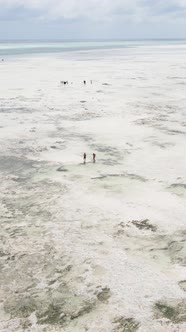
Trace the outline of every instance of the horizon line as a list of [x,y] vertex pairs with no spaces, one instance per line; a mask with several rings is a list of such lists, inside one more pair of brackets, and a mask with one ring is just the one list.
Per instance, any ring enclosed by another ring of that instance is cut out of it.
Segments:
[[121,42],[128,41],[186,41],[186,37],[184,38],[168,38],[164,37],[162,38],[117,38],[97,38],[99,39],[93,38],[88,39],[86,38],[79,38],[75,39],[71,38],[63,39],[59,38],[53,39],[55,38],[50,39],[44,38],[27,38],[29,39],[21,38],[20,39],[16,38],[0,39],[0,42],[96,42],[115,41]]

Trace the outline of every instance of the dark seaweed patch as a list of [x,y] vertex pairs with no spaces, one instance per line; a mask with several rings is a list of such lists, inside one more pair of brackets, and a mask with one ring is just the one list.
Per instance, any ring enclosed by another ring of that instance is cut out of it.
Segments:
[[60,172],[68,172],[68,170],[62,166],[58,168],[57,171]]
[[186,291],[186,280],[182,280],[184,281],[180,281],[179,284],[179,285],[182,290]]
[[173,184],[169,187],[172,188],[181,188],[186,189],[186,184],[178,183],[177,184]]
[[129,178],[133,180],[137,180],[142,182],[146,182],[147,180],[144,178],[138,175],[125,173],[121,173],[117,174],[105,174],[95,177],[91,178],[94,179],[96,179],[101,180],[107,178],[113,178],[117,177],[122,178]]
[[136,332],[139,328],[140,324],[132,318],[119,317],[121,318],[117,318],[112,322],[117,325],[114,327],[113,331],[116,332]]
[[179,323],[186,322],[186,301],[184,300],[180,302],[172,301],[170,299],[170,304],[168,303],[161,302],[157,302],[154,307],[156,314],[157,318],[165,318],[169,319],[172,323],[178,324]]
[[157,227],[151,224],[148,219],[144,219],[146,220],[134,220],[130,222],[139,229],[142,230],[149,230],[153,232],[156,232],[157,228]]
[[22,318],[26,318],[30,316],[36,309],[36,305],[35,300],[31,297],[26,297],[13,299],[15,298],[11,297],[10,299],[5,302],[4,307],[5,311],[10,314],[14,318],[18,317]]

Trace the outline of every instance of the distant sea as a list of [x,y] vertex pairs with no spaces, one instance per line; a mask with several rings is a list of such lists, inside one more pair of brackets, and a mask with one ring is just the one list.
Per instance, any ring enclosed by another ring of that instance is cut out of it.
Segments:
[[21,55],[42,54],[47,54],[69,52],[87,51],[94,50],[118,49],[140,47],[147,46],[182,45],[186,45],[186,40],[127,40],[123,41],[81,41],[77,42],[69,41],[0,41],[0,57]]

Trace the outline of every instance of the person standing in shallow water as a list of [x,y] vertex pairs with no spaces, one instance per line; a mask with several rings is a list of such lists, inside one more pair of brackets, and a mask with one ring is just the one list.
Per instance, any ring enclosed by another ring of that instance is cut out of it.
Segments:
[[83,158],[84,164],[86,164],[86,153],[84,153]]
[[93,163],[97,162],[96,161],[96,155],[97,154],[93,153]]

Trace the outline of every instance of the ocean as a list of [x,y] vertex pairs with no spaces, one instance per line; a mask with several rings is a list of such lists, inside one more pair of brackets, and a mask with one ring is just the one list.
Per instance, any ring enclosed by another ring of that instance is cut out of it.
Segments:
[[93,50],[120,49],[129,48],[137,48],[145,46],[155,46],[184,45],[186,44],[186,40],[126,40],[124,41],[0,41],[0,57],[22,55],[29,55],[61,53],[68,52],[88,51]]

